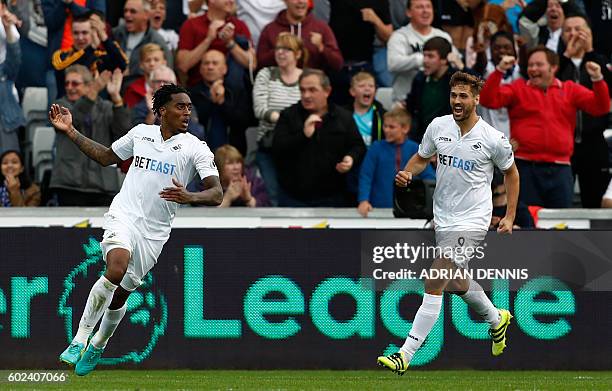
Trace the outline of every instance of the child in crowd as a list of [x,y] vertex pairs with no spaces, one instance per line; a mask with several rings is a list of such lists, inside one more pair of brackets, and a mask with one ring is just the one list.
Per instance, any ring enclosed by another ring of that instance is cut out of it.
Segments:
[[22,156],[18,151],[12,150],[7,150],[0,157],[0,199],[1,207],[17,207],[40,206],[41,196],[40,188],[34,183],[30,179],[25,169]]
[[353,112],[353,117],[366,146],[369,147],[372,142],[383,139],[382,118],[385,111],[381,103],[375,100],[376,88],[375,79],[373,75],[367,72],[359,72],[351,78],[351,86],[349,92],[354,100],[352,107],[348,109]]
[[173,53],[177,50],[178,46],[179,37],[177,32],[171,29],[167,29],[161,28],[166,18],[166,0],[153,0],[152,2],[150,16],[150,26],[161,35],[164,39],[169,50]]
[[139,67],[143,70],[144,75],[133,81],[127,88],[124,95],[124,101],[129,108],[133,107],[146,97],[147,93],[152,90],[149,79],[152,71],[156,69],[161,65],[167,65],[167,61],[164,55],[163,49],[158,44],[150,43],[141,47],[139,55],[140,59]]

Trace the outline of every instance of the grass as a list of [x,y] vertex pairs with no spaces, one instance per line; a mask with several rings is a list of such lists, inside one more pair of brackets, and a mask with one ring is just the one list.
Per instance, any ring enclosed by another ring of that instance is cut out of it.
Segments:
[[[105,370],[96,371],[85,377],[78,377],[70,372],[65,383],[8,383],[6,377],[10,371],[2,371],[0,390],[46,390],[50,389],[63,390],[194,390],[374,390],[537,390],[612,390],[612,371],[472,371],[468,370],[450,371],[434,371],[410,370],[402,378],[382,369],[378,371],[370,370],[355,371],[273,370],[268,371],[220,370]],[[19,370],[14,372],[29,372],[29,370]],[[30,370],[35,373],[41,370]]]

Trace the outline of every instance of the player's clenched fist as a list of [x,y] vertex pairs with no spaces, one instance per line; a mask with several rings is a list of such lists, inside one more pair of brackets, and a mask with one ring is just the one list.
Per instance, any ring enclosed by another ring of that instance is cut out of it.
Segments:
[[403,171],[403,170],[398,172],[395,178],[395,184],[398,186],[402,187],[406,187],[411,183],[412,179],[412,173],[408,171]]

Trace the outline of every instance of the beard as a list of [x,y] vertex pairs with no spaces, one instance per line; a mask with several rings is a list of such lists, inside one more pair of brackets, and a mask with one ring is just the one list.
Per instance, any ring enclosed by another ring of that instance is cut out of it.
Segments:
[[462,109],[460,113],[456,113],[453,106],[453,110],[452,113],[453,115],[453,119],[457,122],[462,122],[470,118],[474,109],[474,105],[459,105]]

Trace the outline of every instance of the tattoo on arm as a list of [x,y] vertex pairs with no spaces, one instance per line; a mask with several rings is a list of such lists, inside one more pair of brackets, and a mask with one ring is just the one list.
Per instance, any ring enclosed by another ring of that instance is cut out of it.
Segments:
[[220,183],[219,177],[213,175],[208,177],[204,178],[203,182],[204,190],[200,192],[194,194],[193,204],[199,204],[212,206],[216,206],[220,204],[223,200],[223,192],[222,187]]
[[111,149],[83,135],[74,128],[72,130],[71,138],[83,153],[93,160],[104,166],[106,166],[120,162],[121,160]]

